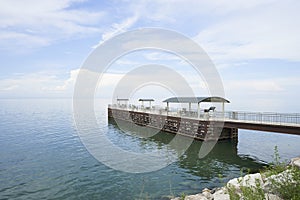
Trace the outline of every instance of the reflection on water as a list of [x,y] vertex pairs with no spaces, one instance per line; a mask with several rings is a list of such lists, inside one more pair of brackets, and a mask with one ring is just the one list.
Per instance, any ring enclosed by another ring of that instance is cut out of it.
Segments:
[[[203,142],[198,140],[194,140],[189,147],[184,153],[183,155],[179,156],[177,161],[175,164],[181,168],[187,170],[190,174],[201,177],[208,180],[212,179],[216,177],[226,177],[229,171],[236,170],[251,172],[256,172],[264,166],[264,164],[247,156],[239,156],[237,149],[237,139],[233,139],[231,140],[226,140],[220,141],[216,144],[212,150],[205,158],[201,159],[198,156],[199,151],[201,146]],[[142,133],[139,128],[131,123],[120,120],[116,121],[112,119],[109,119],[109,124],[115,129],[119,129],[119,134],[123,134],[134,137],[140,138],[143,142],[140,143],[140,147],[145,148],[151,143],[155,143],[158,148],[169,147],[169,151],[179,151],[175,146],[169,145],[171,141],[175,138],[175,134],[164,132],[159,132],[152,137],[154,131],[150,127],[148,131],[144,127]],[[184,136],[177,135],[179,141],[189,140],[191,139]],[[147,138],[150,134],[151,137]]]

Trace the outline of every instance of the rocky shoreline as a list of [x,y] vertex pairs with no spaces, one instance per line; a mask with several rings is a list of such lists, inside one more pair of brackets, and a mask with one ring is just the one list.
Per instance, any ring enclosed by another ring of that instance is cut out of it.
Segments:
[[[291,170],[287,168],[282,172],[275,175],[267,176],[263,173],[258,173],[246,175],[242,177],[232,179],[227,182],[226,186],[220,188],[216,188],[211,190],[206,188],[202,190],[202,192],[198,194],[185,196],[181,197],[177,197],[170,200],[230,200],[230,193],[233,191],[242,198],[243,194],[242,188],[254,188],[260,191],[262,195],[265,195],[264,199],[273,200],[282,200],[276,192],[272,190],[272,184],[274,184],[274,180],[278,182],[283,181],[287,178],[287,179],[291,180]],[[300,171],[300,157],[292,159],[289,165],[297,167]]]

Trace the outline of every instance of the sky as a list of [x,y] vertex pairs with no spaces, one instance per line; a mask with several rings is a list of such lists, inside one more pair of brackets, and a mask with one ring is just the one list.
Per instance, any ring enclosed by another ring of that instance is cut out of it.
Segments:
[[[274,112],[294,112],[299,113],[300,85],[300,2],[295,0],[280,1],[276,0],[259,0],[247,1],[227,0],[213,1],[191,0],[131,0],[107,1],[85,0],[45,0],[41,1],[29,0],[0,0],[0,58],[1,62],[0,85],[0,98],[72,98],[76,79],[80,68],[92,51],[106,41],[121,33],[146,27],[156,27],[175,31],[190,38],[203,48],[214,64],[222,80],[225,92],[225,97],[231,101],[228,109],[236,110]],[[185,66],[189,65],[175,55],[155,50],[144,50],[126,55],[115,61],[106,72],[98,87],[99,98],[111,98],[112,92],[122,77],[131,70],[141,65],[153,63],[169,66],[185,77],[196,91],[196,95],[201,96],[209,94],[203,86],[204,82],[196,77],[191,80],[194,74]],[[136,97],[147,94],[145,97],[167,98],[172,94],[156,85],[155,87],[144,87],[132,95]]]

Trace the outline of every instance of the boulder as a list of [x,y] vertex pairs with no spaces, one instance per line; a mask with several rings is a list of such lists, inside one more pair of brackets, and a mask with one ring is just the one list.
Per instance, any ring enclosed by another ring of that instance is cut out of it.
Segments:
[[230,200],[230,198],[229,194],[213,194],[213,200]]
[[209,200],[202,194],[198,194],[194,195],[190,195],[185,197],[185,200]]
[[213,197],[211,193],[211,189],[210,191],[208,188],[204,188],[206,189],[203,189],[202,194],[209,200],[213,199]]
[[295,158],[291,159],[291,165],[294,166],[298,167],[300,170],[300,157]]
[[214,194],[215,192],[224,191],[222,190],[226,191],[227,190],[223,187],[218,187],[220,188],[214,188],[211,190],[211,194]]
[[286,170],[276,175],[273,175],[265,179],[265,181],[262,187],[265,192],[271,191],[273,190],[272,185],[277,182],[278,183],[289,181],[292,181],[293,179],[292,174],[291,176],[290,170]]
[[272,200],[284,200],[282,199],[276,195],[272,194],[265,194],[265,199]]
[[207,188],[205,188],[201,191],[203,192],[207,192],[211,193],[211,190]]
[[206,191],[202,193],[205,197],[209,200],[213,199],[213,195],[209,192]]
[[230,200],[230,198],[229,194],[227,194],[226,190],[223,186],[223,188],[218,188],[213,194],[213,200]]
[[245,175],[247,176],[232,179],[227,183],[227,187],[232,187],[236,189],[238,191],[240,191],[240,187],[242,186],[249,187],[256,187],[257,182],[261,185],[263,185],[263,181],[262,177],[260,173],[256,173],[256,174]]
[[216,194],[226,194],[227,192],[225,188],[223,187],[224,188],[219,188],[213,193]]

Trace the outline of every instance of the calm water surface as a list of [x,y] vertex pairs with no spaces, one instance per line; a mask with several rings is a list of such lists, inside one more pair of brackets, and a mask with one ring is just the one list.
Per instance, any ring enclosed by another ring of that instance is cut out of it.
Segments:
[[[72,100],[0,100],[0,199],[142,199],[166,199],[171,195],[179,196],[183,192],[187,194],[197,193],[205,187],[211,188],[221,186],[229,179],[240,175],[241,171],[248,168],[253,171],[262,168],[264,163],[272,161],[273,149],[277,144],[281,156],[283,160],[300,155],[299,145],[300,137],[298,136],[239,130],[239,141],[223,141],[218,143],[210,154],[204,159],[199,159],[197,155],[202,142],[195,141],[184,155],[178,158],[177,161],[167,167],[155,172],[138,174],[132,174],[114,170],[97,161],[87,151],[81,142],[77,134],[72,115]],[[99,122],[99,126],[105,127],[109,139],[123,148],[139,147],[134,149],[142,152],[155,148],[167,146],[169,141],[173,138],[173,134],[160,133],[151,138],[145,139],[136,137],[119,129],[114,123],[108,122],[106,114],[105,103],[96,108]]]

